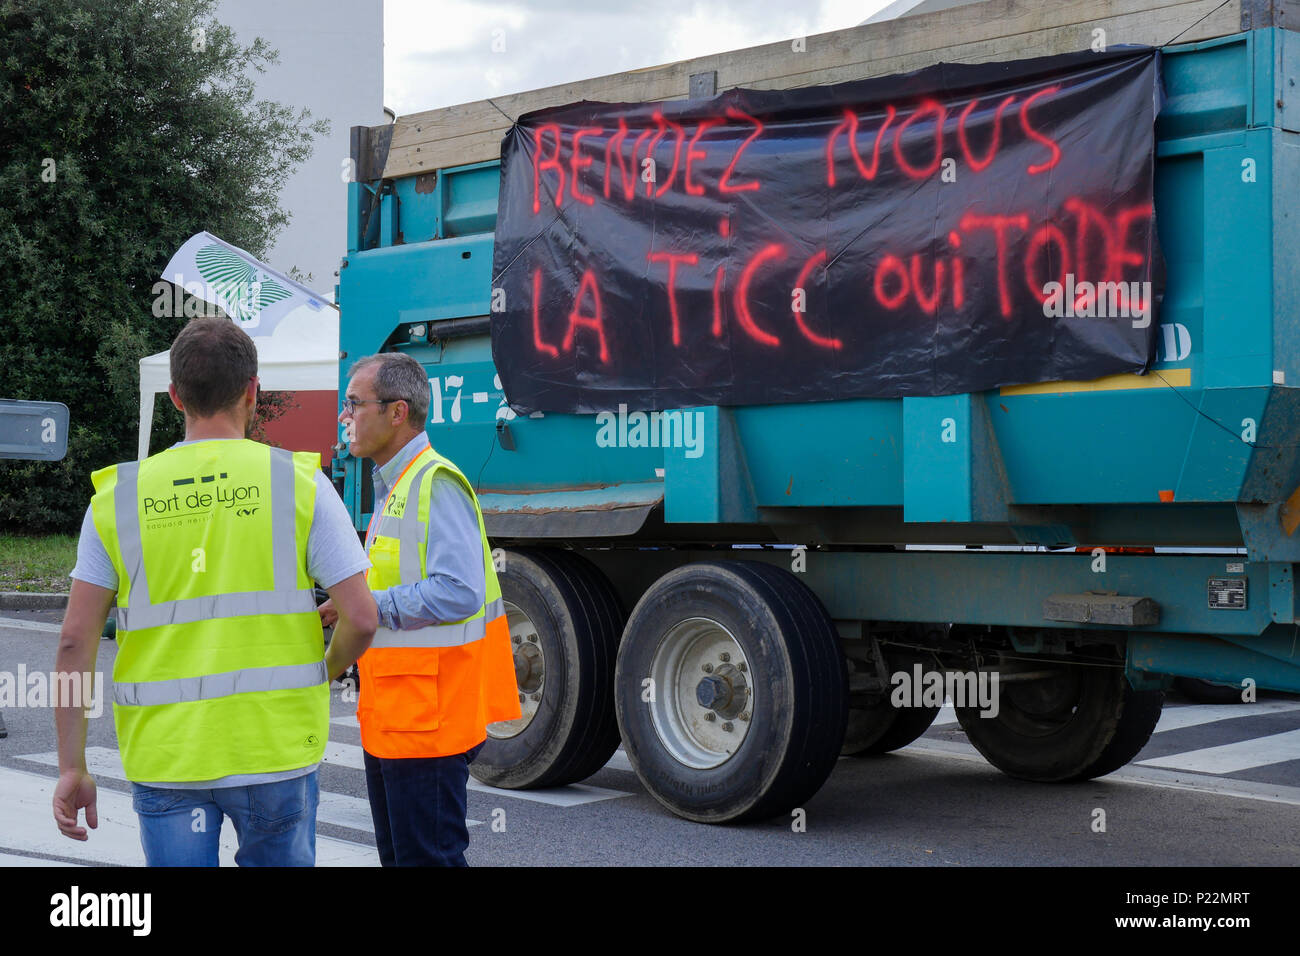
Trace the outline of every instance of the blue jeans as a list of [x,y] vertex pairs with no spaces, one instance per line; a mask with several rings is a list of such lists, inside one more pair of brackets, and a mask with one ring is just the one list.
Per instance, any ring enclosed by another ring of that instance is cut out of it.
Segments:
[[175,789],[151,788],[132,783],[133,806],[139,817],[143,848],[148,866],[219,866],[218,850],[223,815],[231,817],[240,845],[234,861],[240,866],[314,866],[316,813],[319,800],[318,771],[289,780],[248,786],[207,789]]
[[469,840],[466,818],[468,767],[484,745],[480,744],[466,753],[438,758],[378,758],[363,750],[367,786],[380,861],[382,866],[468,866],[464,856]]

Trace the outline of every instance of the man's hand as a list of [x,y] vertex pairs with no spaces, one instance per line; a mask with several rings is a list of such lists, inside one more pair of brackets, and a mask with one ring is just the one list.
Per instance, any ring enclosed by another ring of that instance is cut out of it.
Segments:
[[339,616],[332,599],[328,599],[317,608],[321,621],[322,627],[332,627],[337,621]]
[[97,806],[97,792],[95,782],[87,771],[69,770],[61,773],[54,792],[53,803],[54,817],[61,833],[67,837],[85,842],[88,838],[86,830],[78,824],[79,810],[85,809],[87,825],[94,830],[98,827]]
[[325,603],[332,608],[337,607],[337,625],[325,656],[325,662],[331,680],[337,679],[368,649],[379,622],[376,603],[362,573],[357,573],[327,589],[331,599]]
[[[65,836],[82,841],[87,839],[86,831],[78,825],[78,811],[84,807],[90,828],[97,828],[96,787],[85,765],[85,745],[87,718],[83,702],[58,701],[54,713],[58,746],[60,775],[53,799],[53,814],[59,829]],[[100,636],[116,592],[73,578],[56,654],[55,669],[58,674],[89,674],[94,672]]]

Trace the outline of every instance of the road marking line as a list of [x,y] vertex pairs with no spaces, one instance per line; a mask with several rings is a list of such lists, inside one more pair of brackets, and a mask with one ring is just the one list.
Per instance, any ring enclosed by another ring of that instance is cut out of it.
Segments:
[[942,756],[978,762],[987,762],[983,756],[971,745],[957,741],[923,738],[895,752],[900,753],[909,752],[937,756]]
[[7,867],[59,867],[78,866],[84,864],[35,857],[12,854],[0,852],[0,866]]
[[[1100,782],[1120,782],[1171,789],[1176,789],[1300,806],[1300,787],[1229,779],[1187,772],[1156,769],[1131,764],[1096,780]],[[924,740],[902,749],[898,752],[987,763],[981,754],[971,745],[952,741]]]
[[620,747],[607,763],[603,769],[624,771],[635,773],[635,772],[625,751]]
[[1289,701],[1270,701],[1247,704],[1197,705],[1165,708],[1154,732],[1159,733],[1229,719],[1261,716],[1300,710],[1300,703]]
[[[373,821],[368,800],[332,791],[321,789],[317,817],[318,824],[330,824],[374,834]],[[101,776],[126,781],[119,751],[103,747],[87,747],[86,752],[86,767],[93,776]],[[38,754],[19,755],[15,758],[55,767],[59,766],[57,752],[49,752]],[[467,820],[468,826],[481,825],[482,821]]]
[[[581,784],[574,784],[562,787],[533,790],[510,790],[491,787],[471,777],[468,782],[468,790],[554,806],[569,807],[632,795],[629,793]],[[326,744],[325,763],[364,770],[364,752],[362,746],[333,741]]]
[[[635,772],[624,750],[620,747],[602,769],[624,771],[631,773]],[[359,722],[355,714],[330,718],[330,723],[359,729]],[[341,760],[350,758],[338,753],[337,758]]]
[[932,726],[950,725],[958,723],[955,709],[950,702],[945,702],[942,706]]
[[9,628],[50,633],[60,633],[62,625],[38,621],[0,617],[0,629]]
[[497,796],[524,800],[559,807],[568,807],[624,797],[633,796],[629,793],[583,784],[572,784],[562,787],[531,790],[509,790],[492,787],[478,781],[471,777],[468,783],[469,790]]
[[[0,806],[4,807],[4,832],[0,837],[7,849],[54,855],[78,860],[87,865],[121,864],[143,866],[145,861],[138,833],[138,822],[129,797],[101,788],[97,794],[98,827],[92,830],[87,827],[88,840],[83,842],[64,837],[54,823],[51,806],[56,779],[38,773],[0,766]],[[79,821],[85,827],[84,812]]]
[[[6,849],[49,854],[81,860],[88,865],[118,865],[145,866],[145,860],[139,837],[139,824],[129,795],[103,788],[97,790],[98,829],[88,830],[88,841],[80,842],[61,836],[53,820],[51,806],[55,779],[39,773],[0,766],[0,805],[5,808],[5,829],[0,838]],[[316,866],[379,866],[378,856],[373,847],[317,834],[316,840]],[[222,866],[233,866],[238,843],[231,821],[226,817],[220,837],[219,861]]]
[[1300,760],[1300,729],[1286,732],[1139,761],[1144,766],[1174,768],[1209,774],[1225,774],[1283,762]]

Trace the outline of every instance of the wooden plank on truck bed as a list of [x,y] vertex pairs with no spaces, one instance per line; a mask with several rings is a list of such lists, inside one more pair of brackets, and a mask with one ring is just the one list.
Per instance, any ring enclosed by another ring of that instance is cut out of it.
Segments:
[[515,118],[528,111],[580,101],[643,102],[685,98],[690,75],[716,70],[718,92],[737,87],[764,89],[802,87],[912,71],[941,61],[974,63],[1057,54],[1089,48],[1096,28],[1104,29],[1107,45],[1189,42],[1238,33],[1242,28],[1243,5],[1258,4],[1257,0],[1012,0],[986,0],[980,3],[810,36],[804,52],[793,52],[789,40],[397,117],[383,176],[392,179],[446,167],[499,159],[501,139]]

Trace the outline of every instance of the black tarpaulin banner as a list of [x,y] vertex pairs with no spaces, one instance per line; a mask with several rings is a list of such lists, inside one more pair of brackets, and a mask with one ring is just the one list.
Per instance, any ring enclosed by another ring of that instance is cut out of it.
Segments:
[[511,404],[519,411],[599,412],[622,405],[641,410],[961,393],[1014,384],[1086,379],[1145,370],[1154,357],[1163,268],[1153,216],[1154,124],[1160,98],[1159,51],[1132,48],[982,65],[941,64],[905,75],[785,91],[732,90],[708,101],[619,104],[585,102],[525,114],[504,137],[493,274],[491,331],[494,361]]

